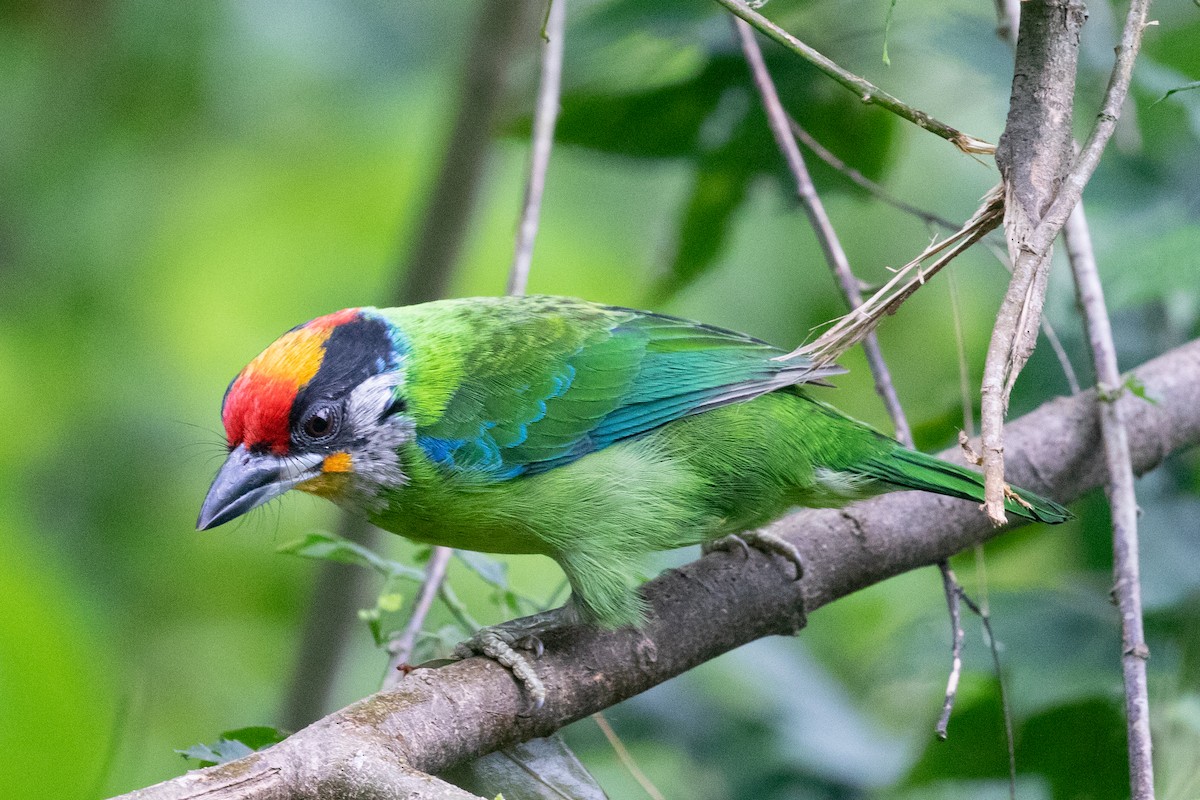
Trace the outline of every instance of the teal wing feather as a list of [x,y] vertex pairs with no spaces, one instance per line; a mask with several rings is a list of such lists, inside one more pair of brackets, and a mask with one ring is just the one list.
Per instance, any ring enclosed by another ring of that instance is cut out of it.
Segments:
[[482,306],[479,333],[464,359],[461,381],[437,421],[418,427],[418,442],[429,457],[445,468],[494,482],[537,473],[572,462],[586,454],[649,431],[683,417],[745,400],[791,385],[816,381],[845,370],[833,365],[815,369],[804,359],[775,360],[785,352],[752,337],[672,317],[555,298],[493,301]]

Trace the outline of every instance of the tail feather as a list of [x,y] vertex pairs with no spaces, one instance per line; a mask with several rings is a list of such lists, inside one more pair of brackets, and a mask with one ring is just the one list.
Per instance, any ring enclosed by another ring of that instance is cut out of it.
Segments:
[[[904,488],[921,490],[981,502],[984,496],[983,478],[981,474],[968,469],[898,445],[889,453],[856,466],[857,470],[876,479]],[[1011,497],[1005,498],[1005,511],[1025,519],[1052,524],[1057,524],[1071,519],[1074,515],[1060,504],[1023,489],[1011,487],[1018,500]]]

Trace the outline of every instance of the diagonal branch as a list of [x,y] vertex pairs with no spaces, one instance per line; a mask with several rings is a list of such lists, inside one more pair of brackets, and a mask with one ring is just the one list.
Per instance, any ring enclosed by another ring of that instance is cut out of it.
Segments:
[[530,267],[539,223],[541,205],[559,108],[565,32],[566,0],[551,0],[545,27],[546,40],[543,46],[540,81],[533,125],[530,170],[507,290],[509,295],[525,295]]
[[[884,317],[892,313],[930,278],[956,257],[997,227],[1002,219],[1004,204],[998,187],[994,187],[983,199],[982,204],[958,231],[944,239],[933,243],[904,266],[896,270],[892,278],[863,303],[838,320],[813,342],[801,346],[781,358],[785,359],[803,353],[819,364],[829,364],[876,328]],[[920,266],[933,256],[939,256],[926,267]]]
[[1125,405],[1114,401],[1124,392],[1112,332],[1083,205],[1079,202],[1064,228],[1064,236],[1096,370],[1098,411],[1108,474],[1106,489],[1112,513],[1114,554],[1114,594],[1121,614],[1123,647],[1122,659],[1125,689],[1129,756],[1132,797],[1141,800],[1154,797],[1146,661],[1149,655],[1143,628],[1138,557],[1138,511],[1128,436],[1124,419]]
[[[802,154],[791,131],[790,121],[780,99],[750,25],[740,18],[734,18],[733,25],[764,107],[771,131],[794,179],[797,194],[814,230],[826,260],[836,279],[849,308],[857,308],[863,301],[858,282],[852,271],[848,258],[814,185]],[[863,339],[862,343],[875,386],[893,422],[897,439],[909,447],[913,446],[912,434],[874,331],[870,331]]]
[[[332,715],[267,750],[224,765],[203,770],[127,795],[125,800],[295,798],[343,795],[378,798],[396,796],[376,780],[385,771],[437,774],[462,761],[554,730],[656,685],[708,659],[761,636],[793,633],[804,625],[804,608],[813,611],[843,596],[907,570],[928,565],[998,534],[971,503],[915,492],[900,492],[839,510],[804,511],[784,519],[773,530],[798,546],[807,566],[803,581],[793,581],[790,571],[772,569],[763,554],[715,553],[656,578],[643,591],[653,610],[644,630],[602,631],[580,627],[565,628],[545,636],[546,650],[536,668],[552,691],[543,709],[526,715],[526,700],[508,672],[493,662],[477,657],[436,669],[417,669],[394,690],[377,693]],[[1094,456],[1100,440],[1095,391],[1053,401],[1009,425],[1011,475],[1029,488],[1068,501],[1105,482],[1106,469]],[[1194,341],[1140,367],[1136,375],[1159,401],[1153,405],[1125,395],[1114,402],[1123,405],[1134,472],[1147,472],[1175,450],[1200,443],[1200,341]]]
[[721,5],[774,41],[803,58],[829,77],[857,94],[864,103],[873,103],[949,141],[965,154],[992,154],[996,148],[986,141],[962,132],[907,104],[859,76],[845,69],[766,18],[741,0],[715,0]]

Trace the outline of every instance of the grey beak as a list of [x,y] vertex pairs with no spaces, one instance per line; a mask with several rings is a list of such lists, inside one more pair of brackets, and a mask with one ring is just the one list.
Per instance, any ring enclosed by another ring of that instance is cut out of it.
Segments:
[[268,453],[253,453],[243,445],[239,445],[229,455],[214,479],[202,506],[197,523],[197,530],[208,530],[238,517],[280,495],[302,482],[320,474],[322,457],[318,455],[281,457]]

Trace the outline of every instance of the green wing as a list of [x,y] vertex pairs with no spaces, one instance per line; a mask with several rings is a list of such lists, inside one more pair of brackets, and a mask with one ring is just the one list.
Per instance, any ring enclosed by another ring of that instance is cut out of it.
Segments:
[[[436,304],[441,330],[456,330],[435,355],[414,353],[412,383],[422,382],[422,360],[437,367],[425,367],[425,375],[454,376],[439,413],[423,421],[418,415],[417,442],[431,459],[448,469],[467,472],[487,480],[503,480],[548,470],[681,418],[845,371],[836,365],[815,369],[805,359],[774,360],[785,352],[753,337],[672,317],[551,297],[481,298]],[[417,345],[428,336],[409,337]],[[403,318],[396,322],[407,334]]]

